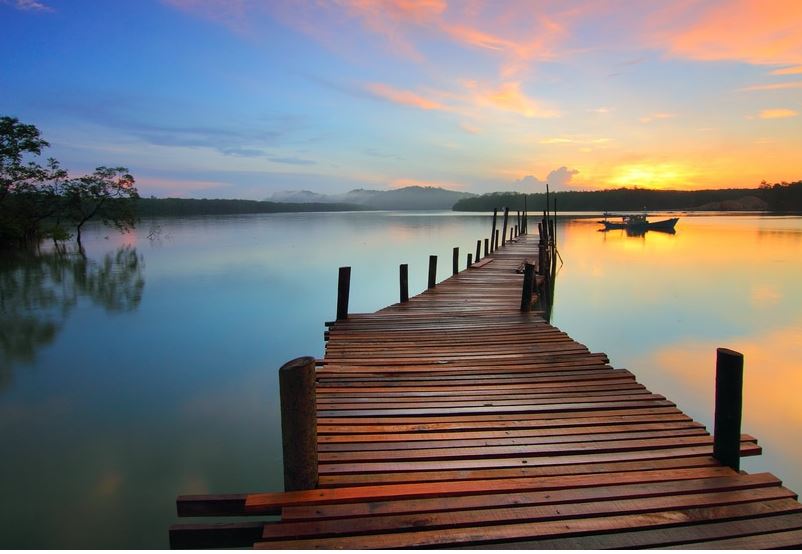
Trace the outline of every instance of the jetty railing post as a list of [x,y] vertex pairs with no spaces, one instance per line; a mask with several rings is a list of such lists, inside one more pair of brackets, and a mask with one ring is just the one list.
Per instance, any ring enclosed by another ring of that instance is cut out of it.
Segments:
[[337,313],[336,320],[342,320],[347,319],[348,313],[350,289],[350,283],[351,267],[339,267],[338,285],[337,308]]
[[499,236],[500,230],[498,229],[495,230],[494,245],[494,251],[498,249],[499,245]]
[[533,264],[527,262],[525,265],[521,302],[521,311],[526,312],[530,311],[532,303],[532,296],[535,279],[535,269]]
[[490,239],[486,238],[484,240],[484,257],[486,257],[488,256],[490,252],[489,247],[489,240]]
[[476,246],[475,261],[478,262],[481,258],[481,239],[477,241]]
[[508,219],[509,213],[509,207],[505,207],[504,210],[503,228],[502,235],[502,246],[504,246],[507,240]]
[[400,264],[399,269],[400,298],[401,303],[407,302],[409,298],[408,293],[408,264]]
[[436,283],[437,255],[429,255],[428,278],[428,284],[427,288],[431,289],[435,287]]
[[279,376],[284,478],[285,491],[307,490],[316,488],[318,484],[318,463],[317,440],[315,357],[301,357],[288,362],[279,369]]
[[714,445],[713,454],[716,459],[724,465],[740,471],[740,443],[742,412],[743,367],[743,354],[724,348],[717,348],[714,426]]
[[[495,235],[496,235],[496,221],[498,209],[494,207],[492,226],[491,233],[490,237],[491,243],[493,243]],[[491,244],[491,251],[494,251],[496,247],[493,244]]]
[[469,268],[471,267],[473,261],[472,258],[472,253],[468,252],[470,253],[467,253],[467,263],[466,267]]
[[454,247],[452,257],[452,275],[456,275],[459,271],[459,247]]

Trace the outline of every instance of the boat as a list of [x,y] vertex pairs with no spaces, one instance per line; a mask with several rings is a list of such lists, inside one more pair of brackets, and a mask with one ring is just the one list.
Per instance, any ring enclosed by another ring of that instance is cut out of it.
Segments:
[[604,230],[621,229],[625,229],[629,231],[641,231],[652,230],[668,232],[673,232],[676,224],[679,218],[673,218],[651,222],[647,220],[647,215],[643,214],[621,215],[621,221],[608,221],[606,217],[614,215],[605,213],[605,219],[601,222],[604,226]]

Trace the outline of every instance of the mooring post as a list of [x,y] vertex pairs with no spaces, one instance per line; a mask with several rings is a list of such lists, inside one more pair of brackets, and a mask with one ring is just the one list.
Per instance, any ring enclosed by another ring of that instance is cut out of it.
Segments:
[[350,287],[350,281],[351,267],[339,267],[338,285],[337,308],[337,313],[336,320],[342,320],[347,319],[348,314]]
[[497,250],[499,246],[499,236],[500,230],[496,229],[495,233],[494,242],[494,250]]
[[742,412],[743,367],[743,355],[738,352],[724,348],[717,348],[714,426],[714,444],[713,455],[719,462],[737,471],[740,469],[740,443]]
[[459,247],[454,247],[452,257],[452,275],[456,275],[459,271]]
[[481,258],[481,239],[477,241],[476,246],[475,261],[478,262]]
[[532,302],[532,296],[535,278],[535,269],[533,264],[527,262],[525,263],[523,284],[521,302],[521,311],[526,312],[530,311]]
[[484,240],[484,257],[487,257],[489,254],[489,240],[490,239],[486,238]]
[[318,484],[318,462],[317,441],[315,357],[301,357],[288,362],[279,369],[279,376],[284,478],[285,491],[307,490],[316,488]]
[[[494,207],[493,215],[492,226],[490,238],[492,243],[493,239],[496,234],[496,221],[498,209]],[[492,244],[491,243],[491,251],[496,249],[495,248],[493,244]]]
[[504,210],[503,228],[502,235],[502,246],[504,246],[506,242],[507,238],[508,221],[509,211],[509,207],[505,207]]
[[518,233],[517,229],[522,227],[521,211],[519,210],[517,210],[517,216],[516,233],[516,237]]
[[400,302],[402,303],[407,302],[409,298],[408,293],[408,264],[400,264],[399,269],[400,296]]
[[428,278],[428,288],[430,289],[435,287],[436,283],[436,278],[437,256],[435,255],[429,255]]
[[470,268],[472,264],[473,259],[472,258],[472,253],[468,252],[470,253],[467,253],[467,264],[466,268]]
[[523,234],[528,234],[528,228],[527,205],[527,196],[525,192],[524,195],[524,199],[523,222]]

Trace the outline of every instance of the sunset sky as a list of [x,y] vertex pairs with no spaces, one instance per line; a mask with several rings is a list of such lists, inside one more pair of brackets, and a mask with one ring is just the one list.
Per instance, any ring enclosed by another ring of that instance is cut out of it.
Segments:
[[275,191],[301,189],[331,193],[362,187],[383,189],[418,184],[476,192],[500,190],[541,191],[546,180],[557,190],[632,186],[682,189],[756,186],[761,181],[802,180],[802,0],[553,1],[389,0],[166,0],[160,1],[0,0],[0,112],[37,125],[53,146],[47,151],[76,175],[100,165],[124,165],[133,172],[142,195],[263,199]]

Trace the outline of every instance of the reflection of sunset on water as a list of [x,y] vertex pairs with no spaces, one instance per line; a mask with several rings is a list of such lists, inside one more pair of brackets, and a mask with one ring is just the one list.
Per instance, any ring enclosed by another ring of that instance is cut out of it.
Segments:
[[[622,230],[599,232],[598,218],[567,221],[558,230],[559,247],[564,261],[556,280],[555,324],[595,351],[607,352],[614,366],[630,368],[649,389],[664,395],[712,431],[716,347],[727,347],[745,354],[744,413],[743,432],[756,436],[765,449],[764,456],[746,461],[748,470],[771,471],[784,477],[791,489],[802,490],[802,409],[797,396],[802,387],[802,296],[798,285],[802,280],[802,227],[798,218],[747,216],[697,217],[681,214],[674,235],[648,231],[644,236],[629,236]],[[649,216],[650,221],[670,217],[663,214]]]

